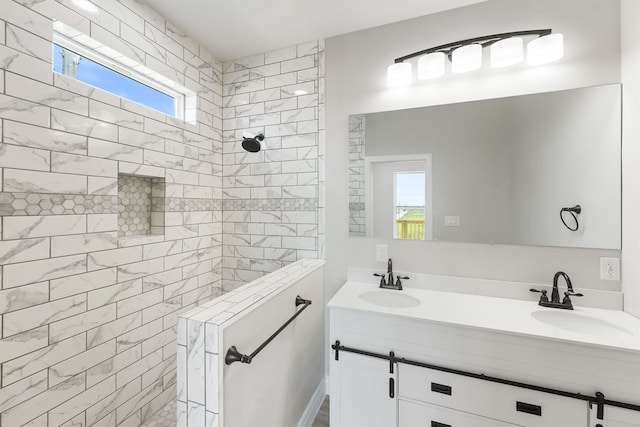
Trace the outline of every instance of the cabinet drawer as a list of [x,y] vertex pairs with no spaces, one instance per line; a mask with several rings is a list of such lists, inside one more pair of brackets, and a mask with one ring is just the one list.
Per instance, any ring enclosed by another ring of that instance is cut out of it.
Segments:
[[399,377],[398,384],[399,388],[398,393],[400,398],[407,398],[497,419],[529,427],[585,427],[588,422],[588,402],[535,391],[462,376],[409,365],[400,364],[398,368]]
[[401,400],[399,402],[399,427],[513,427],[517,425],[471,414],[451,409],[427,404],[418,404],[418,403]]

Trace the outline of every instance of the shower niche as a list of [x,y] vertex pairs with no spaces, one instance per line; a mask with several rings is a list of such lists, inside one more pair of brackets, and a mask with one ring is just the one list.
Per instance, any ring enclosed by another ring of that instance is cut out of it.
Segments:
[[141,236],[155,236],[164,234],[165,179],[154,177],[124,174],[118,174],[118,237],[123,238]]

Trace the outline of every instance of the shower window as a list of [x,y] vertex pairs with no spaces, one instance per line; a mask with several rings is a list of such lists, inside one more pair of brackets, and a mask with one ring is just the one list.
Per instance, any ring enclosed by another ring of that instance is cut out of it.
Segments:
[[177,91],[137,72],[133,69],[115,61],[110,58],[62,36],[56,35],[53,45],[53,71],[70,77],[87,84],[140,104],[173,117],[184,119],[184,94]]

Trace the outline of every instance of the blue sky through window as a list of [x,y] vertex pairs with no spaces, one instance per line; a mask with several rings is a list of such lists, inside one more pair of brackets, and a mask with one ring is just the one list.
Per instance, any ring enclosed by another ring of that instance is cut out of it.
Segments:
[[396,181],[397,191],[396,195],[397,201],[397,206],[406,206],[425,207],[425,174],[421,172],[419,173],[398,173],[396,176]]
[[[80,81],[159,111],[171,116],[175,116],[175,99],[168,95],[89,59],[81,56],[77,69],[76,79]],[[62,47],[54,43],[54,71],[58,73],[62,73]]]

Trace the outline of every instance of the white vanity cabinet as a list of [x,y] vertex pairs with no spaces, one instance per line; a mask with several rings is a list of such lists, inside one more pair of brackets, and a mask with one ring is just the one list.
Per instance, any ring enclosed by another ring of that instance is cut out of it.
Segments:
[[[399,374],[398,383],[400,404],[399,409],[400,427],[406,427],[430,425],[425,420],[423,412],[432,413],[431,405],[477,416],[485,423],[500,422],[486,425],[514,425],[530,427],[584,427],[588,425],[588,402],[512,386],[405,364],[399,364],[398,369]],[[434,414],[434,425],[440,422],[443,426],[459,427],[475,425],[461,420],[454,423],[441,421]],[[413,416],[403,414],[403,399],[412,402],[407,411]],[[443,419],[458,419],[459,415],[449,412]],[[415,409],[416,404],[427,404],[421,412]]]
[[607,406],[609,407],[605,407],[604,416],[605,420],[597,420],[596,413],[596,409],[592,407],[590,427],[595,427],[599,425],[603,427],[640,427],[640,412],[614,407]]
[[[332,401],[341,401],[340,405],[335,405],[330,411],[331,425],[355,427],[388,427],[396,425],[396,409],[397,401],[395,397],[396,389],[396,374],[389,374],[389,361],[350,353],[341,353],[339,361],[335,363],[334,377],[337,383],[332,384]],[[393,398],[389,393],[390,383],[393,388]],[[393,381],[389,381],[390,377]]]
[[[531,302],[422,290],[405,289],[401,295],[420,300],[420,305],[408,307],[393,304],[394,300],[385,306],[371,304],[359,296],[375,293],[375,286],[349,281],[329,303],[330,343],[340,342],[338,354],[330,350],[331,427],[378,426],[425,427],[599,427],[640,427],[640,412],[605,405],[604,420],[599,421],[585,396],[595,399],[596,392],[601,392],[607,400],[640,404],[640,321],[631,318],[623,326],[630,333],[622,338],[598,336],[597,340],[585,334],[573,333],[536,321],[531,313],[552,312]],[[575,313],[577,321],[591,316],[608,315],[577,308]],[[389,397],[389,378],[394,378],[395,397]],[[390,374],[390,359],[394,360],[394,374]],[[610,314],[611,319],[623,318]]]

